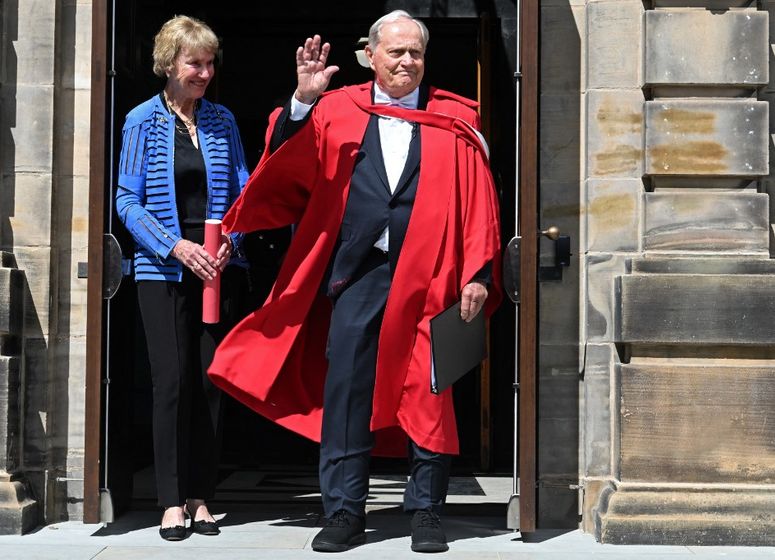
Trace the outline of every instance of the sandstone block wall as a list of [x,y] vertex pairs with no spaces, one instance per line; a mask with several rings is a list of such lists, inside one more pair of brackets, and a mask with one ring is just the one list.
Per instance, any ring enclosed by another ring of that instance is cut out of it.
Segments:
[[[596,28],[588,27],[586,115],[581,131],[586,140],[582,230],[583,387],[580,477],[584,488],[582,526],[605,542],[700,543],[764,543],[767,538],[753,538],[744,526],[746,521],[773,522],[762,510],[761,485],[773,482],[768,465],[775,460],[775,429],[765,428],[775,418],[767,401],[775,376],[775,335],[767,325],[775,300],[775,283],[771,281],[770,134],[770,3],[707,1],[610,2],[602,0],[585,4],[591,27],[604,12],[628,29],[629,40],[616,46]],[[724,519],[721,510],[734,493],[744,514]],[[619,63],[625,54],[637,74],[591,68]],[[695,523],[683,523],[679,506],[694,507]],[[723,496],[716,510],[708,498],[707,483]]]

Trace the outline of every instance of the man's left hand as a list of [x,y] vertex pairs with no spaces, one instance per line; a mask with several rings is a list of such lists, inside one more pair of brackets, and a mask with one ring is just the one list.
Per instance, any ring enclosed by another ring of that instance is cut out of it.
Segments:
[[465,286],[462,291],[461,304],[461,319],[467,322],[472,321],[481,310],[487,297],[488,293],[487,289],[484,283],[479,281],[474,280]]

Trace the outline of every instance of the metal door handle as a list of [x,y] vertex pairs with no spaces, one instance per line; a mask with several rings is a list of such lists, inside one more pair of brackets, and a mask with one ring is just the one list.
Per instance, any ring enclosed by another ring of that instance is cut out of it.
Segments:
[[540,234],[554,241],[556,241],[560,236],[560,229],[556,226],[551,226],[548,228],[540,232]]
[[554,262],[553,266],[539,266],[539,281],[545,281],[553,280],[556,281],[562,280],[562,268],[570,266],[571,248],[570,237],[566,235],[561,235],[559,228],[556,226],[551,226],[545,230],[541,231],[541,235],[553,241],[554,251]]

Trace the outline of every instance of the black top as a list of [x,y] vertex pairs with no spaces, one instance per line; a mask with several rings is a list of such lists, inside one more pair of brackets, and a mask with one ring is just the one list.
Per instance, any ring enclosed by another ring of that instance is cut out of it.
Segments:
[[[183,238],[199,243],[203,243],[203,236],[204,222],[206,218],[207,194],[206,168],[201,150],[195,147],[183,121],[178,115],[174,113],[175,119],[174,176],[177,212]],[[159,95],[164,103],[163,95]]]

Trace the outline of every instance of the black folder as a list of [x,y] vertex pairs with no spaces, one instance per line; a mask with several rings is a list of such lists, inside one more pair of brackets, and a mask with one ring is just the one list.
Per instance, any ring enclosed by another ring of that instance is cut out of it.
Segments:
[[430,319],[432,357],[434,366],[430,384],[431,393],[439,394],[467,373],[479,365],[487,355],[485,319],[483,310],[470,322],[463,321],[460,316],[460,301]]

